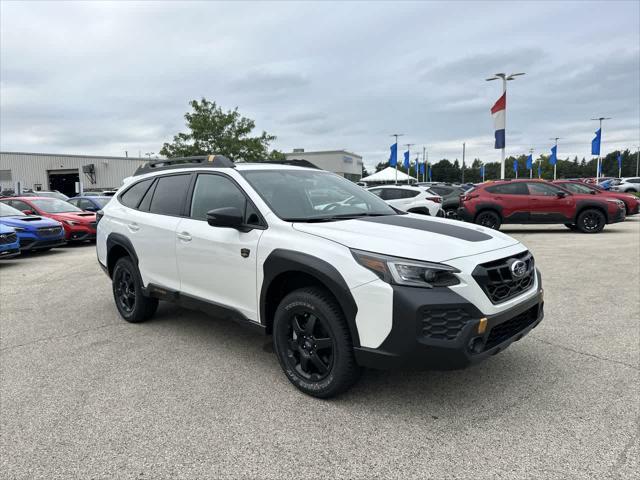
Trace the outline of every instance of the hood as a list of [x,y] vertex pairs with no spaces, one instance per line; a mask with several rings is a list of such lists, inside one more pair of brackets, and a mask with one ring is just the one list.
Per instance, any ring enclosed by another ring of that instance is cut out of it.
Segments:
[[299,231],[318,236],[352,248],[382,254],[419,260],[442,262],[456,258],[475,255],[516,245],[518,241],[502,233],[476,225],[421,215],[408,214],[373,217],[324,223],[294,223],[293,228]]
[[48,214],[49,217],[61,221],[66,220],[70,220],[83,223],[88,223],[95,222],[96,218],[96,214],[92,212],[67,212],[63,213]]
[[16,216],[12,217],[0,217],[0,223],[6,225],[13,227],[17,227],[30,229],[34,229],[44,227],[49,227],[60,226],[59,222],[49,218],[37,216]]

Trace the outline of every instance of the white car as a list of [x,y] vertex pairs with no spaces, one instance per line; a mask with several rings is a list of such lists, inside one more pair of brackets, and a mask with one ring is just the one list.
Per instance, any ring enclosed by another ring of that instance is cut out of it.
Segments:
[[388,185],[369,188],[368,190],[387,202],[390,205],[405,212],[422,214],[426,215],[444,217],[444,213],[442,209],[442,198],[427,188],[419,186],[397,185]]
[[640,192],[640,177],[628,177],[626,178],[622,178],[617,182],[611,186],[611,190],[614,191],[625,192],[629,193],[634,192]]
[[[477,363],[501,351],[536,327],[543,319],[543,293],[540,275],[530,252],[518,241],[497,231],[438,218],[398,212],[376,196],[336,174],[314,168],[269,164],[236,164],[221,156],[156,161],[139,168],[98,215],[97,252],[98,262],[111,279],[113,296],[118,313],[128,322],[141,322],[153,316],[161,299],[236,320],[272,336],[275,353],[288,380],[306,394],[326,398],[347,390],[357,380],[361,367],[457,369]],[[325,201],[341,192],[341,201]],[[252,376],[243,370],[241,374],[250,382]]]

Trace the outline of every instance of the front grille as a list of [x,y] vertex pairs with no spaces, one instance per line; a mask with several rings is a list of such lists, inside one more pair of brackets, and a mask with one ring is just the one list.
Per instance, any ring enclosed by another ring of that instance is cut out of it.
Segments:
[[489,349],[513,337],[534,323],[538,317],[538,307],[537,305],[515,317],[492,328],[489,333],[485,346],[485,350]]
[[[520,254],[490,262],[479,265],[473,271],[472,276],[480,286],[493,304],[498,304],[510,299],[524,292],[534,286],[535,270],[534,259],[529,251]],[[511,270],[511,265],[519,260],[525,263],[526,270],[523,276],[519,277],[515,276]]]
[[38,228],[37,230],[38,236],[43,237],[59,237],[62,231],[62,227],[57,226],[59,227],[46,227]]
[[421,313],[421,318],[422,336],[434,339],[449,340],[455,339],[465,326],[467,322],[471,320],[471,316],[464,310],[460,308],[432,309],[425,308]]
[[0,244],[11,244],[16,242],[17,241],[17,237],[16,233],[12,232],[13,233],[4,234],[0,234]]

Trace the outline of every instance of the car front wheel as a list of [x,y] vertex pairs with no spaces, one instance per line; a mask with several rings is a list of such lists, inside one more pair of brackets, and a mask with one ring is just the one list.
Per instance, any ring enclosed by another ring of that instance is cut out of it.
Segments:
[[602,231],[606,223],[606,219],[604,215],[600,210],[592,209],[587,209],[580,213],[578,216],[576,225],[579,230],[584,233],[598,233]]
[[290,293],[282,300],[275,313],[273,329],[273,344],[280,364],[289,381],[300,390],[309,395],[321,398],[333,397],[349,389],[358,378],[360,370],[355,361],[352,342],[344,316],[336,302],[327,292],[319,288],[304,288]]
[[129,257],[122,257],[117,261],[112,274],[112,289],[116,306],[122,318],[129,322],[136,323],[144,321],[152,317],[156,311],[158,306],[158,301],[157,299],[144,296],[139,273],[136,266]]

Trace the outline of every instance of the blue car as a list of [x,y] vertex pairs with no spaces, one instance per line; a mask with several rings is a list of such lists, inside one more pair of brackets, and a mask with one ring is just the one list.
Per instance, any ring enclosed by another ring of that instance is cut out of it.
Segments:
[[68,199],[67,202],[81,209],[82,210],[96,212],[100,210],[110,201],[112,197],[106,196],[79,196]]
[[41,250],[45,250],[65,244],[65,234],[62,225],[56,221],[45,217],[30,215],[26,215],[20,211],[6,204],[0,202],[0,225],[13,228],[17,234],[20,244],[20,252]]
[[9,258],[18,255],[20,252],[20,246],[18,238],[15,229],[4,225],[0,223],[0,259]]

